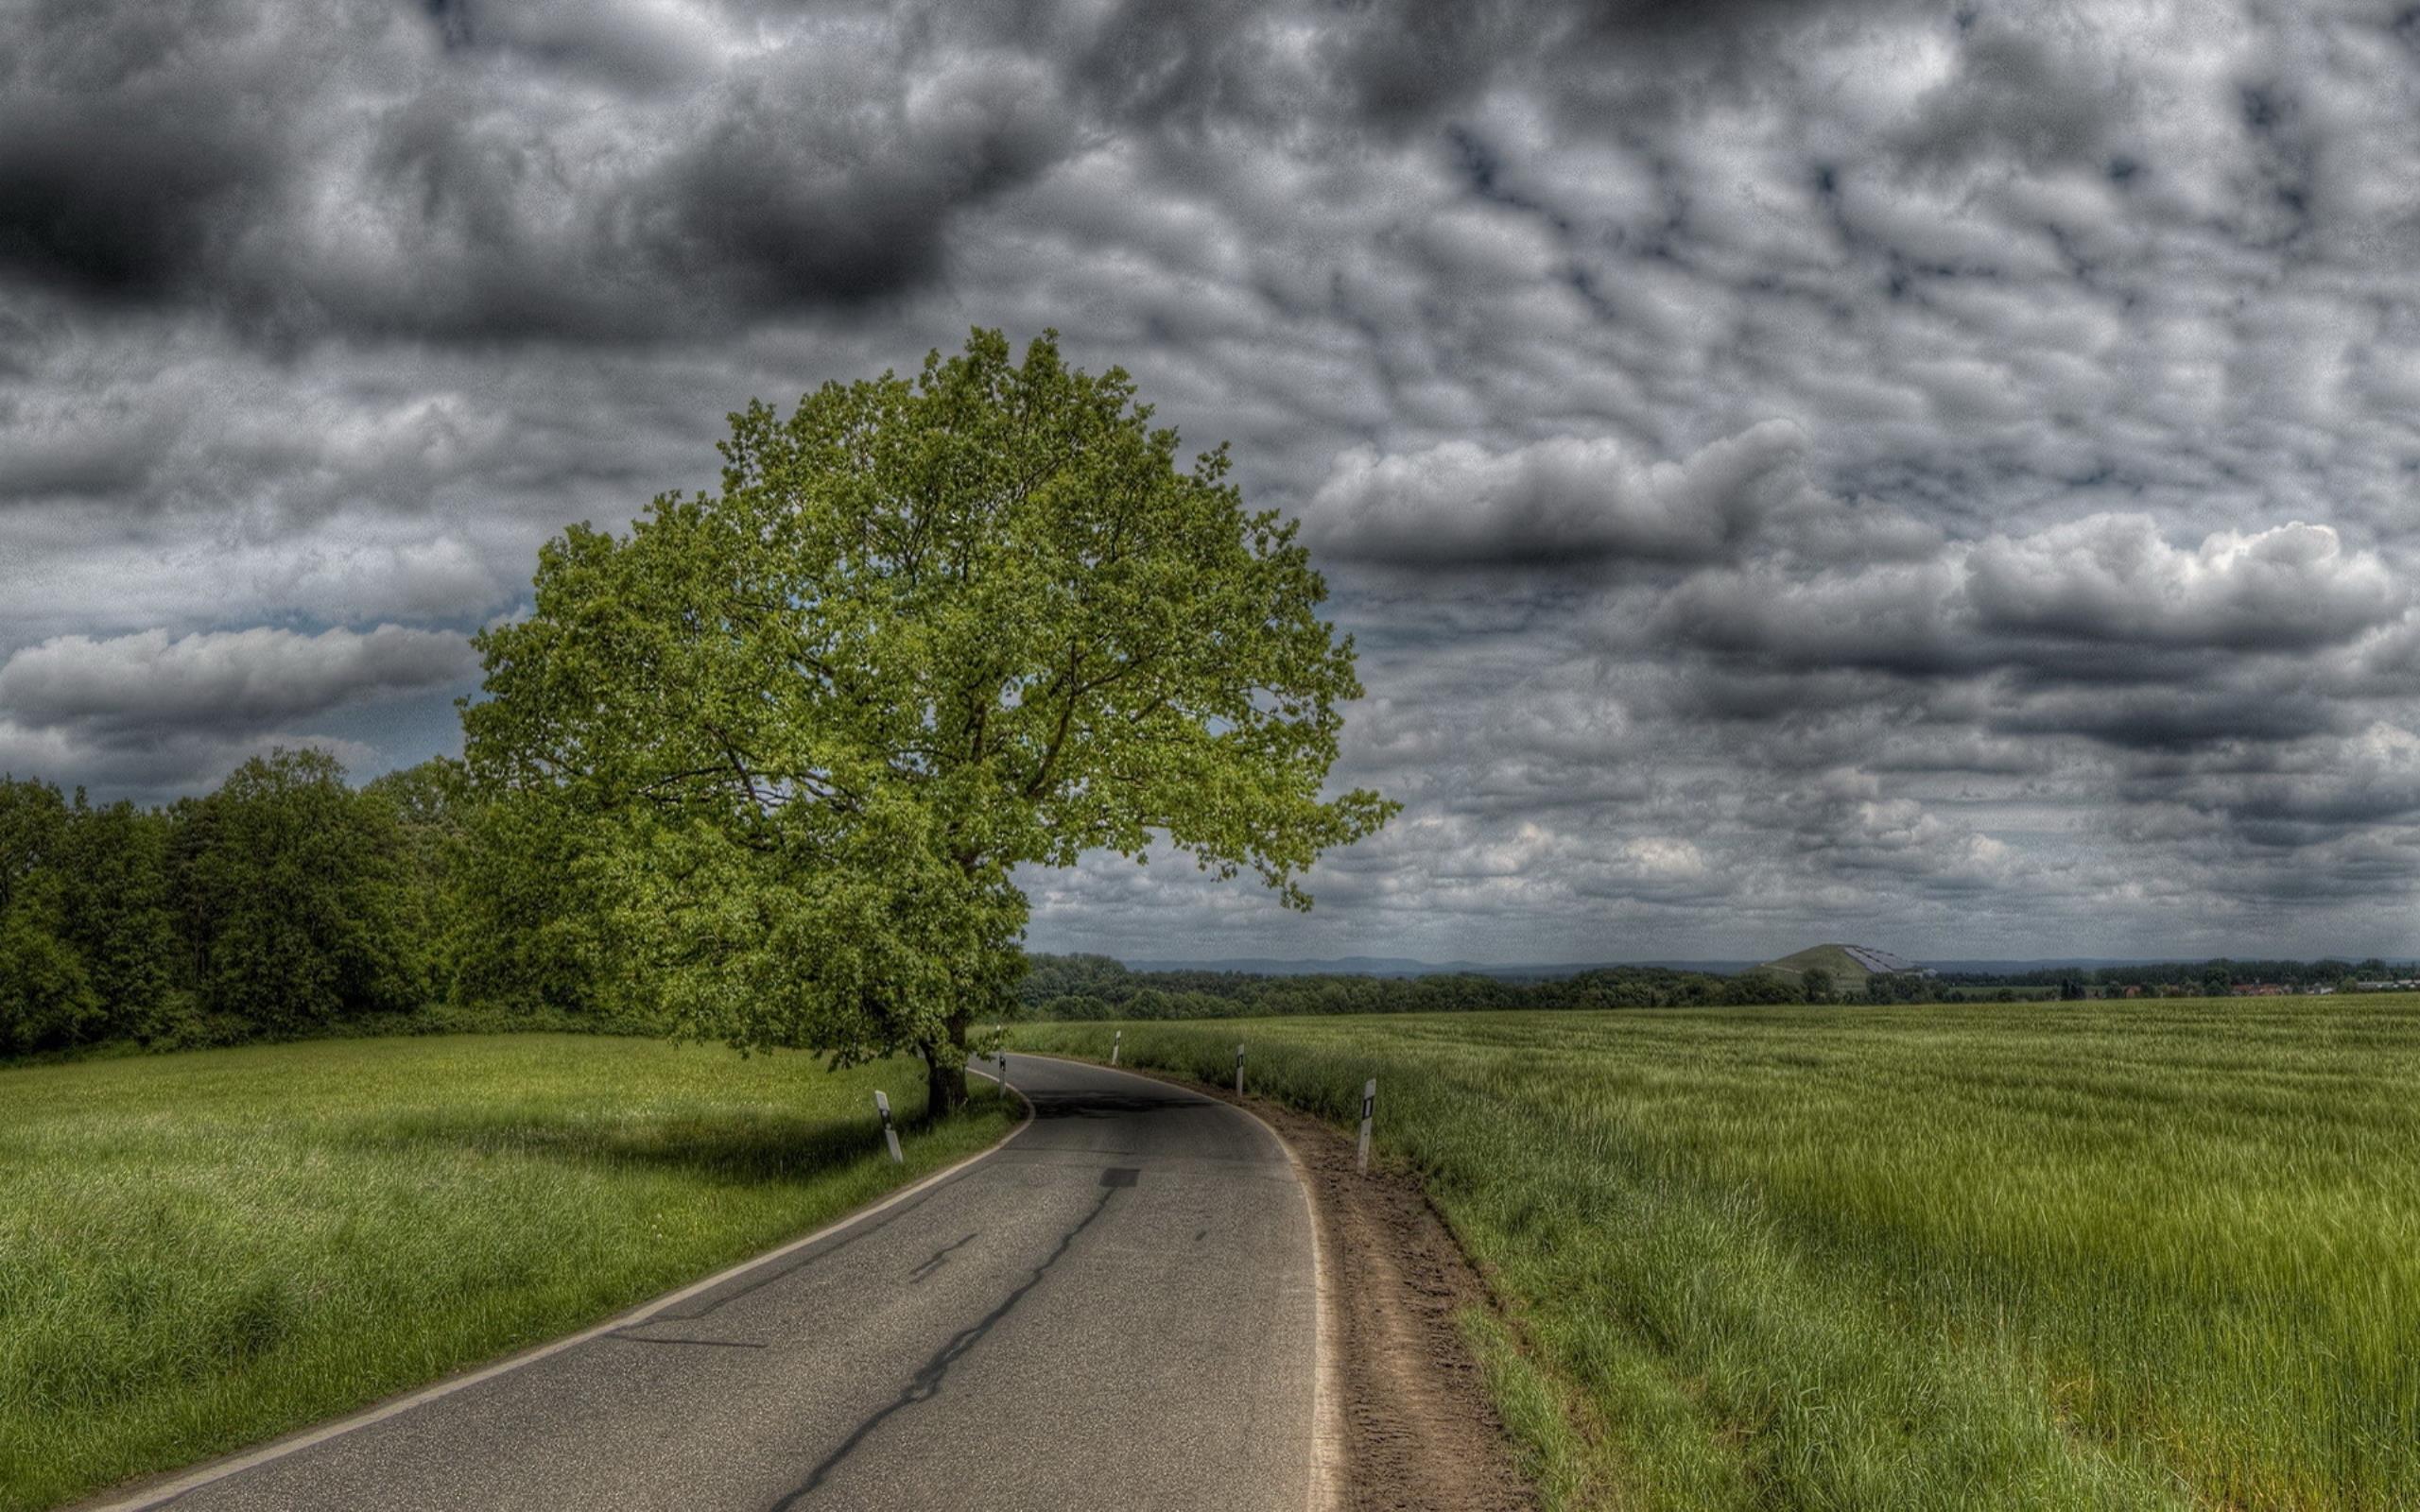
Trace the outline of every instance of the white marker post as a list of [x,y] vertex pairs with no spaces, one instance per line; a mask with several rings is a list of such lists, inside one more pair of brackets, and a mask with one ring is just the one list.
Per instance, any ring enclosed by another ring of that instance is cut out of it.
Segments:
[[1122,1044],[1122,1030],[1114,1031],[1112,1054],[1109,1063],[1112,1067],[1116,1067],[1119,1062],[1120,1048]]
[[998,1083],[1005,1094],[1010,1089],[1008,1057],[1004,1050],[996,1053],[995,1058],[998,1071]]
[[1358,1137],[1357,1169],[1360,1174],[1366,1175],[1369,1160],[1374,1107],[1375,1079],[1372,1078],[1365,1083]]
[[1235,1091],[1237,1096],[1243,1095],[1245,1089],[1244,1072],[1245,1062],[1245,1046],[1240,1042],[1236,1045],[1235,1065],[1236,1069]]
[[895,1163],[904,1163],[904,1159],[893,1123],[892,1114],[886,1093],[878,1090],[873,1094],[881,1120],[883,1131],[890,1155]]

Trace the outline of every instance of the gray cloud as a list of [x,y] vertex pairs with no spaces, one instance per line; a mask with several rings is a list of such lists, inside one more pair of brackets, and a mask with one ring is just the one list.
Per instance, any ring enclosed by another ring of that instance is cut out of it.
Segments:
[[1446,441],[1418,453],[1382,456],[1366,447],[1344,454],[1305,507],[1308,540],[1342,558],[1457,567],[1491,563],[1549,563],[1627,558],[1665,561],[1708,560],[1724,556],[1779,503],[1804,439],[1789,421],[1770,421],[1704,447],[1680,462],[1642,465],[1617,444],[1602,438],[1551,438],[1499,455],[1466,441]]
[[0,666],[0,718],[21,730],[66,730],[78,738],[103,744],[140,742],[177,731],[246,732],[282,728],[349,703],[455,684],[474,670],[476,659],[463,637],[386,625],[363,634],[337,627],[312,636],[279,628],[198,633],[173,639],[163,629],[104,639],[77,635],[56,637],[12,653]]
[[[2420,148],[2410,129],[2411,30],[2390,8],[2204,6],[2189,28],[2152,4],[1483,4],[799,5],[754,0],[314,5],[36,1],[0,13],[0,762],[147,795],[204,783],[261,740],[337,733],[366,770],[451,747],[437,644],[516,606],[539,542],[571,520],[625,521],[659,490],[712,485],[722,414],[956,346],[970,323],[1062,331],[1077,362],[1124,365],[1190,443],[1231,439],[1247,496],[1301,515],[1369,684],[1339,775],[1406,798],[1401,825],[1322,867],[1306,919],[1176,868],[1099,865],[1036,879],[1036,943],[1150,953],[1749,955],[1847,935],[1919,954],[2406,949],[2420,836],[2410,752],[2420,725],[2420,627],[2408,527],[2420,451]],[[368,741],[365,705],[425,711]]]
[[113,637],[61,635],[18,649],[0,663],[0,772],[44,777],[99,792],[154,799],[209,787],[247,757],[278,747],[324,748],[358,771],[374,772],[386,765],[377,747],[343,732],[348,714],[367,706],[458,688],[475,669],[463,636],[387,625],[362,634],[340,628],[311,635],[270,627],[172,636],[159,629]]
[[171,21],[137,7],[39,7],[7,25],[14,64],[0,119],[0,268],[97,307],[204,310],[277,342],[332,333],[498,343],[535,337],[655,340],[716,331],[769,312],[847,306],[913,289],[939,274],[943,233],[954,213],[1045,171],[1071,142],[1052,81],[1018,56],[977,54],[928,41],[914,25],[787,26],[675,5],[372,7],[331,17],[220,0]]

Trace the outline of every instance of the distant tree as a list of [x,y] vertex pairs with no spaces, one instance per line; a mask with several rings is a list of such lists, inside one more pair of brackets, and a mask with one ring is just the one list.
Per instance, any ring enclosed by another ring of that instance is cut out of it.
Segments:
[[1790,982],[1776,972],[1759,969],[1746,971],[1722,982],[1718,1000],[1724,1005],[1767,1005],[1804,1002],[1804,988]]
[[55,906],[47,899],[29,895],[37,889],[22,885],[11,906],[0,919],[0,1053],[14,1054],[69,1046],[98,1039],[105,1022],[104,1007],[77,952],[58,933]]
[[1826,968],[1811,967],[1803,973],[1802,981],[1806,1001],[1811,1004],[1824,1004],[1832,1001],[1836,991],[1834,974]]
[[[506,823],[472,783],[461,762],[439,758],[377,777],[364,788],[365,797],[384,803],[396,827],[406,883],[400,899],[413,958],[410,971],[434,993],[462,1003],[496,1007],[562,1006],[578,996],[584,978],[577,964],[547,948],[563,914],[587,915],[590,903],[568,897],[572,860],[537,827]],[[559,909],[513,905],[530,894],[562,899]]]
[[60,926],[63,937],[77,950],[103,1013],[94,1037],[147,1037],[160,1028],[180,958],[170,903],[167,818],[122,800],[100,808],[91,808],[78,791],[60,851]]
[[206,932],[197,954],[204,967],[200,984],[207,1007],[271,1032],[293,1032],[362,1012],[418,1007],[425,987],[412,976],[406,855],[390,801],[349,788],[340,765],[325,752],[306,749],[251,759],[193,810],[194,843],[183,858],[183,884],[208,901],[187,913]]
[[1018,866],[1065,867],[1098,849],[1138,858],[1160,840],[1222,878],[1249,868],[1292,906],[1309,905],[1297,879],[1322,851],[1373,833],[1394,806],[1366,790],[1322,798],[1346,701],[1358,695],[1352,644],[1317,615],[1326,589],[1288,522],[1245,508],[1220,449],[1180,470],[1174,431],[1152,428],[1126,373],[1069,369],[1047,335],[1016,361],[998,332],[977,332],[961,356],[929,355],[919,378],[826,385],[785,421],[760,404],[734,416],[719,493],[660,497],[626,538],[578,525],[542,550],[531,617],[481,634],[487,698],[465,709],[469,764],[492,791],[540,792],[601,826],[600,888],[626,982],[657,997],[673,1031],[751,1047],[810,1046],[842,1062],[911,1049],[926,1059],[932,1108],[961,1103],[970,1025],[1012,1008],[1027,903],[1011,874]]
[[1019,982],[1018,993],[1029,1005],[1063,998],[1086,998],[1106,1003],[1119,1002],[1139,988],[1142,977],[1113,957],[1090,954],[1037,954],[1029,957],[1029,969]]
[[1043,1007],[1044,1016],[1061,1021],[1098,1021],[1116,1017],[1111,1005],[1100,998],[1087,994],[1067,994],[1049,1000]]
[[57,787],[37,781],[0,777],[0,914],[5,914],[37,874],[57,866],[69,821],[66,802]]

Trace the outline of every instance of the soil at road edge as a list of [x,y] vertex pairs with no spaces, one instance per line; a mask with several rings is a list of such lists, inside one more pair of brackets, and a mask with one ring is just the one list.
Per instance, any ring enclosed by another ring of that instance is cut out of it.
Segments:
[[1350,1512],[1533,1512],[1540,1503],[1515,1469],[1512,1448],[1455,1319],[1466,1306],[1493,1306],[1487,1290],[1412,1176],[1374,1165],[1367,1177],[1356,1173],[1356,1141],[1319,1119],[1258,1097],[1237,1098],[1224,1090],[1166,1075],[1161,1078],[1245,1106],[1277,1130],[1302,1163],[1309,1179],[1322,1244],[1341,1354],[1338,1375],[1347,1452],[1343,1508]]

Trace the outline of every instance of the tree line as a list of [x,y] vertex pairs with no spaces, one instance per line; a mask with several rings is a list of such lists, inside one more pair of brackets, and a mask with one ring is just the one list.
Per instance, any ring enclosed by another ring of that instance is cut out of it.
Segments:
[[458,1026],[510,1015],[518,1022],[594,1021],[606,1005],[576,848],[561,823],[475,793],[458,764],[438,759],[354,787],[333,756],[307,748],[250,759],[211,794],[147,808],[125,800],[98,805],[37,779],[0,778],[0,1055],[23,1055],[122,1040],[171,1049],[359,1027],[407,1027],[413,1020]]
[[1725,976],[1663,968],[1621,966],[1598,969],[1547,980],[1509,979],[1476,973],[1439,973],[1407,979],[1347,974],[1263,975],[1201,970],[1141,971],[1104,955],[1034,954],[1017,991],[1022,1007],[1030,1016],[1051,1020],[1172,1019],[1352,1013],[1478,1011],[1527,1008],[1570,1009],[1779,1004],[1806,1002],[1805,988],[1768,971]]
[[2392,965],[2376,956],[2356,963],[2338,959],[2219,959],[2137,964],[2099,968],[2052,967],[1990,976],[1945,972],[1942,982],[1962,986],[1998,985],[2049,987],[2075,990],[2078,995],[2103,994],[2132,987],[2149,994],[2224,996],[2238,983],[2263,983],[2290,987],[2341,987],[2355,981],[2400,978],[2413,974],[2410,965]]

